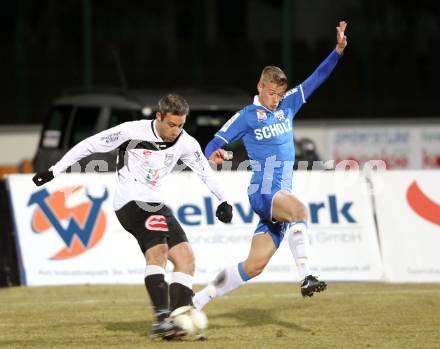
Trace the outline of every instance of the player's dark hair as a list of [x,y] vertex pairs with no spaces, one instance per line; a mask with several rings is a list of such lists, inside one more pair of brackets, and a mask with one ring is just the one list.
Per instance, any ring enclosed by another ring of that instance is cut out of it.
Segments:
[[189,106],[186,100],[182,96],[175,94],[168,94],[159,99],[158,105],[159,111],[161,115],[161,119],[163,120],[164,116],[168,113],[181,116],[185,115],[185,116],[189,114]]
[[269,82],[276,84],[277,86],[281,86],[287,84],[287,77],[283,70],[278,67],[274,66],[266,66],[263,70],[261,74],[260,80],[263,84]]

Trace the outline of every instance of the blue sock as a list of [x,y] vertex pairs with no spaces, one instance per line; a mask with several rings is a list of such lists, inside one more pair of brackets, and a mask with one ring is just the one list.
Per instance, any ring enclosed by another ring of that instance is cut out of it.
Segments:
[[238,265],[238,269],[240,276],[241,277],[243,281],[247,281],[252,278],[244,271],[243,264],[243,262],[240,262]]

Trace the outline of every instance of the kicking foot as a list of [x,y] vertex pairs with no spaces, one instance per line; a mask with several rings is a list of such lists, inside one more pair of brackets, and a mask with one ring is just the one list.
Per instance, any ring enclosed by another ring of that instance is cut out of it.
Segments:
[[186,332],[180,327],[173,322],[170,318],[167,318],[162,321],[158,322],[152,324],[150,338],[160,340],[160,339],[169,340],[175,340],[180,338],[186,335]]
[[312,297],[315,292],[320,292],[325,290],[327,286],[327,284],[323,281],[318,280],[315,276],[311,275],[308,275],[304,280],[302,284],[301,285],[301,293],[303,297]]

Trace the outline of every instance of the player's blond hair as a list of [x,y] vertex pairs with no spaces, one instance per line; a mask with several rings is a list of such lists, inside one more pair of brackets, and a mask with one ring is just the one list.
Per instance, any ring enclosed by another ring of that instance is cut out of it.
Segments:
[[277,86],[281,86],[287,84],[287,77],[283,70],[278,67],[274,66],[266,66],[263,70],[260,77],[260,82],[263,84],[268,83],[268,82],[276,84]]

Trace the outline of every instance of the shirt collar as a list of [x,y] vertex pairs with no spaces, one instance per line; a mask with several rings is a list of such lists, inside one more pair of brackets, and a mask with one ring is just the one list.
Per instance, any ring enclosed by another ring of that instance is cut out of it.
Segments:
[[152,130],[155,137],[161,141],[162,141],[164,140],[160,137],[156,127],[156,119],[154,119],[151,124]]
[[259,100],[258,95],[255,95],[254,97],[253,104],[258,106],[262,106]]
[[259,100],[259,99],[258,95],[255,95],[254,98],[253,104],[255,105],[263,108],[267,111],[271,113],[275,112],[273,111],[272,111],[264,106],[263,106]]

